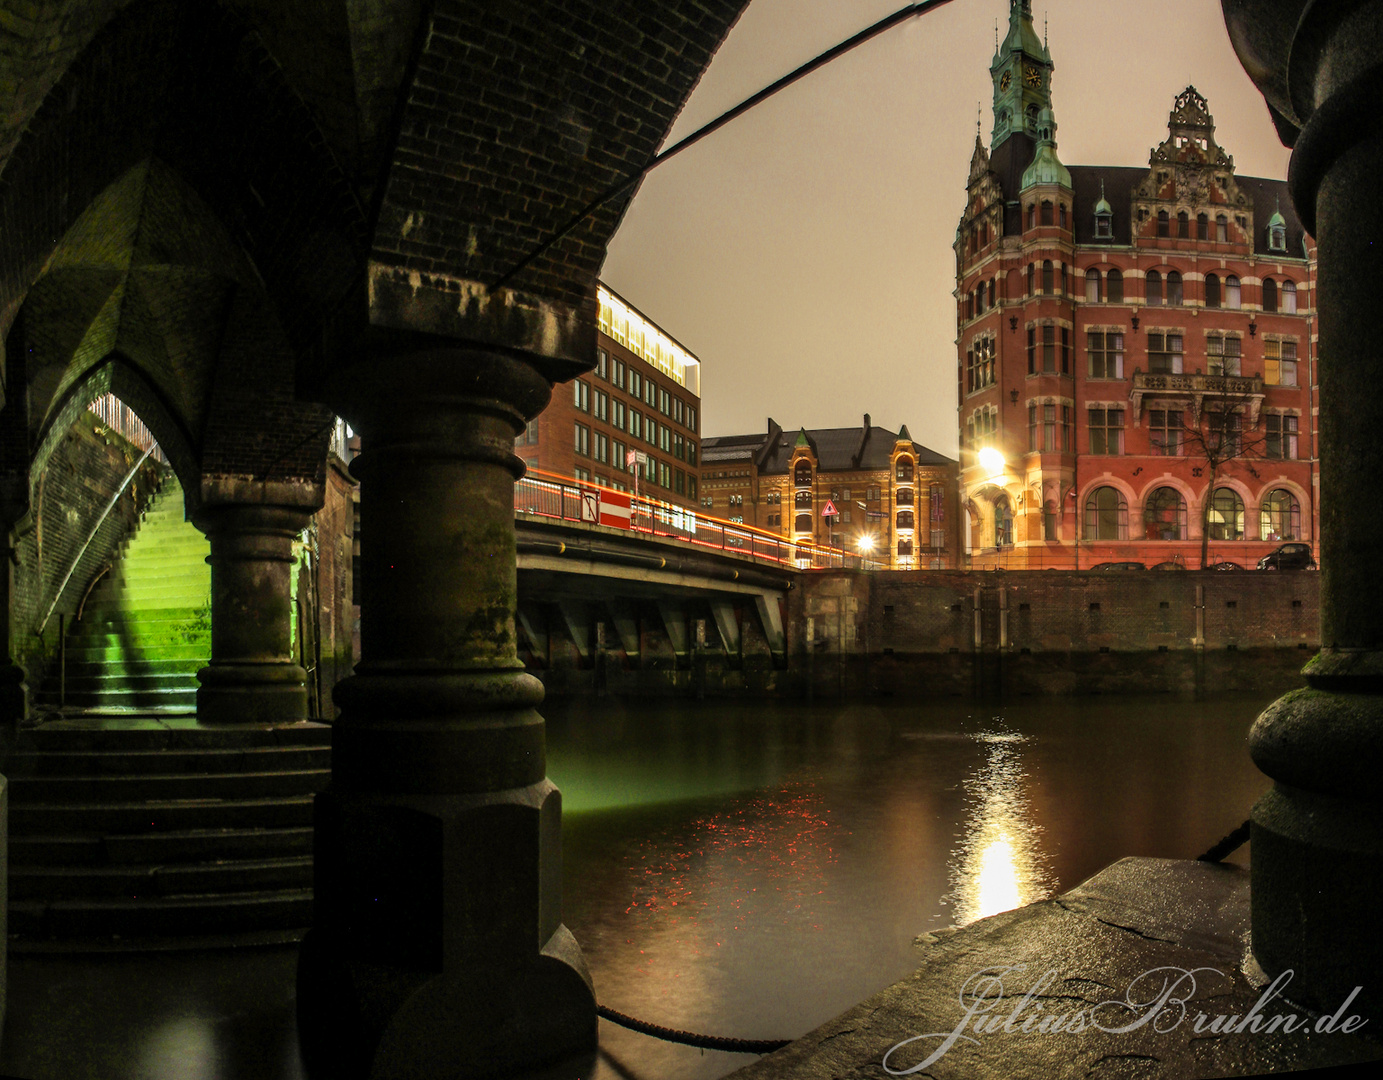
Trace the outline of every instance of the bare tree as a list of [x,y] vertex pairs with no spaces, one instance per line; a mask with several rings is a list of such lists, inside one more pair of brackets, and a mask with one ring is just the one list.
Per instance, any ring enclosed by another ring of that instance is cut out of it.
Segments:
[[1211,518],[1217,480],[1224,466],[1237,459],[1261,457],[1267,441],[1260,428],[1257,406],[1261,399],[1261,387],[1255,378],[1217,374],[1194,377],[1204,391],[1197,394],[1190,420],[1180,429],[1184,455],[1204,462],[1203,471],[1208,474],[1207,494],[1201,507],[1201,569],[1207,568]]

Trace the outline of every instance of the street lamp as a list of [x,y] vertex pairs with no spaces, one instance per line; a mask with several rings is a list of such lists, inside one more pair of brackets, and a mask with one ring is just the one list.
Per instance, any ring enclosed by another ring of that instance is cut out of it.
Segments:
[[979,462],[989,475],[1001,475],[1006,467],[1006,460],[1000,451],[992,447],[984,447],[979,452]]
[[860,554],[862,562],[865,564],[864,568],[868,569],[868,560],[867,556],[874,551],[876,544],[875,536],[868,534],[863,534],[857,538],[857,548]]

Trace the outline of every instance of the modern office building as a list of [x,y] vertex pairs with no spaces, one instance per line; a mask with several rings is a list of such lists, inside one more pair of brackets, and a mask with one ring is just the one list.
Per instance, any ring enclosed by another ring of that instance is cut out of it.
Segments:
[[1178,95],[1146,167],[1067,166],[1058,159],[1050,53],[1033,28],[1029,0],[1013,0],[1008,33],[992,59],[993,127],[988,145],[977,135],[956,242],[959,413],[964,544],[973,566],[1084,567],[1115,560],[1200,566],[1203,536],[1208,561],[1250,566],[1285,540],[1315,541],[1318,512],[1314,394],[1316,283],[1314,251],[1281,181],[1236,175],[1233,157],[1218,144],[1208,102],[1191,86]]
[[603,284],[598,289],[597,365],[590,373],[554,390],[552,402],[516,441],[515,452],[532,469],[631,491],[690,507],[698,505],[700,366],[697,357]]

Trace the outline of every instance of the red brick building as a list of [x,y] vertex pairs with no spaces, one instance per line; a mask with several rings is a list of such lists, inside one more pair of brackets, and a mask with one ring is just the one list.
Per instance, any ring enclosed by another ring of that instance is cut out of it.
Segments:
[[551,403],[516,441],[515,452],[532,469],[624,490],[638,489],[640,494],[690,507],[699,505],[699,360],[609,288],[598,286],[599,313],[596,367],[588,374],[555,388]]
[[965,544],[973,566],[1086,567],[1110,560],[1200,565],[1203,535],[1208,537],[1208,560],[1249,567],[1284,540],[1315,541],[1318,510],[1314,413],[1315,248],[1297,219],[1283,181],[1236,176],[1233,158],[1217,144],[1207,101],[1190,86],[1175,99],[1166,134],[1143,167],[1064,166],[1057,156],[1049,52],[1033,29],[1029,0],[1013,0],[1009,31],[993,60],[994,124],[989,147],[977,136],[957,239],[958,387]]
[[956,568],[959,551],[955,461],[914,442],[905,426],[897,433],[873,425],[867,413],[858,428],[784,430],[770,417],[766,434],[714,437],[703,440],[702,507],[709,515],[744,523],[802,542],[844,549],[883,569]]

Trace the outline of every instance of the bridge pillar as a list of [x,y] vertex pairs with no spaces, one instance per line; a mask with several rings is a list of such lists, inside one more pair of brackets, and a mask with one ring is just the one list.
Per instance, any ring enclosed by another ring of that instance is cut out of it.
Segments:
[[1383,767],[1383,609],[1375,592],[1377,568],[1383,561],[1383,506],[1365,495],[1370,480],[1383,470],[1383,445],[1376,435],[1383,422],[1383,346],[1375,329],[1377,282],[1383,271],[1383,205],[1377,197],[1377,179],[1383,172],[1383,130],[1373,119],[1383,87],[1383,0],[1307,5],[1224,0],[1225,15],[1237,52],[1268,100],[1294,147],[1289,177],[1297,212],[1318,244],[1319,334],[1322,651],[1304,669],[1308,686],[1275,702],[1260,716],[1249,735],[1253,760],[1276,783],[1252,810],[1252,949],[1260,965],[1272,976],[1290,969],[1295,976],[1286,992],[1294,1001],[1333,1012],[1358,990],[1349,1010],[1367,1018],[1383,1013],[1377,974],[1383,963],[1383,941],[1378,932],[1378,884],[1383,878],[1383,805],[1376,780]]
[[223,503],[203,506],[193,513],[193,522],[210,541],[212,650],[209,665],[198,672],[197,713],[200,724],[291,723],[307,718],[306,672],[293,658],[291,580],[294,541],[308,525],[310,512],[302,508],[246,503]]
[[339,409],[361,433],[362,451],[351,466],[361,483],[361,664],[336,689],[332,783],[316,804],[316,915],[299,964],[299,1030],[312,1076],[458,1078],[512,1071],[596,1045],[594,993],[578,945],[561,920],[560,794],[546,776],[542,684],[523,670],[515,641],[516,576],[513,484],[523,467],[512,451],[514,438],[550,399],[550,385],[533,367],[503,354],[456,348],[414,352],[350,371],[338,383]]

